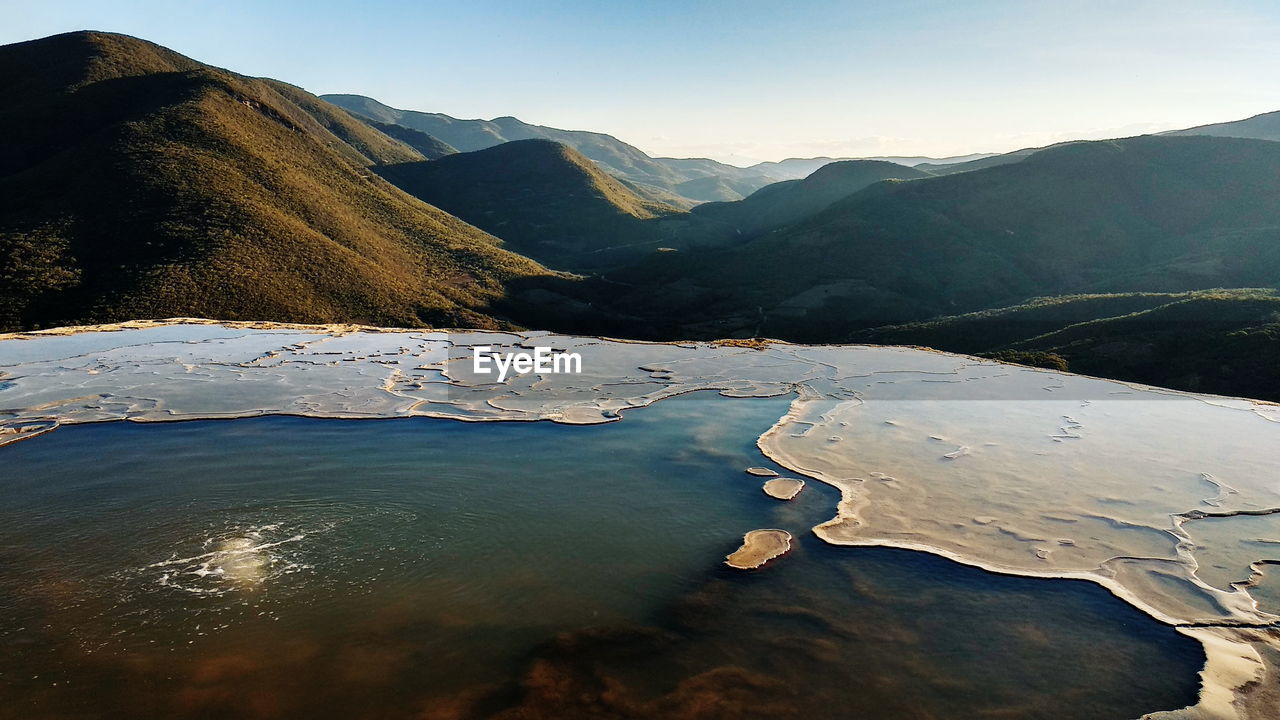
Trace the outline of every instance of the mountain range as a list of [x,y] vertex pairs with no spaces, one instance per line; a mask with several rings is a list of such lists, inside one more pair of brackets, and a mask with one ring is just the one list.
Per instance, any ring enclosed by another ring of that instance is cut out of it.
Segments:
[[0,193],[0,327],[6,330],[173,315],[410,326],[524,327],[656,339],[770,336],[797,341],[918,344],[1176,387],[1280,399],[1280,113],[1157,135],[943,159],[795,159],[741,168],[706,159],[655,158],[606,134],[541,127],[512,118],[461,120],[443,114],[398,110],[359,95],[317,96],[283,82],[234,74],[129,36],[83,31],[0,47]]
[[395,109],[366,96],[343,94],[325,94],[322,98],[359,116],[379,123],[399,125],[426,133],[461,151],[476,151],[515,140],[542,139],[563,143],[595,162],[605,171],[630,184],[634,191],[657,201],[684,207],[703,202],[738,200],[771,183],[805,177],[822,166],[839,160],[874,159],[905,165],[928,164],[939,167],[991,156],[983,154],[943,158],[913,157],[903,158],[793,158],[776,162],[762,162],[745,169],[705,158],[655,158],[634,147],[606,134],[553,128],[526,123],[514,117],[502,117],[491,120],[464,120],[442,114]]
[[[601,169],[633,184],[633,189],[643,194],[651,190],[676,195],[691,201],[735,199],[780,178],[752,172],[710,160],[678,160],[669,162],[651,157],[634,147],[606,134],[585,131],[563,130],[530,124],[513,117],[501,117],[490,120],[462,120],[442,114],[395,109],[365,96],[329,94],[321,98],[359,116],[386,123],[392,123],[427,133],[464,152],[486,149],[509,141],[535,139],[550,140],[567,145],[599,165]],[[702,180],[711,177],[719,177],[738,186],[729,190],[730,197],[715,183],[687,185],[692,181]]]
[[[825,341],[864,328],[1013,304],[1034,296],[1096,292],[1175,291],[1221,287],[1280,287],[1280,143],[1232,138],[1144,136],[1122,140],[1072,143],[1037,152],[1017,162],[945,176],[875,183],[814,213],[728,248],[680,257],[658,254],[613,276],[636,287],[678,285],[691,313],[680,316],[694,328],[714,319],[722,332],[775,336],[804,341]],[[681,324],[668,325],[658,332],[681,335]]]

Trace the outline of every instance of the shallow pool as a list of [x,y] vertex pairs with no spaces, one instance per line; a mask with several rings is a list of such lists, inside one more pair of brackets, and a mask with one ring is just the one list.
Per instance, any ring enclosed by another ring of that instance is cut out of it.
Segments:
[[[770,499],[746,467],[774,467],[755,448],[755,439],[785,412],[789,398],[734,400],[703,392],[667,400],[601,427],[408,419],[348,421],[280,417],[154,424],[116,423],[68,427],[0,449],[0,698],[0,717],[595,717],[1122,718],[1193,703],[1204,658],[1200,646],[1086,582],[1003,577],[916,552],[828,547],[807,530],[832,515],[837,494],[814,480],[792,502]],[[787,529],[797,538],[792,552],[751,573],[722,565],[746,531],[767,527]]]

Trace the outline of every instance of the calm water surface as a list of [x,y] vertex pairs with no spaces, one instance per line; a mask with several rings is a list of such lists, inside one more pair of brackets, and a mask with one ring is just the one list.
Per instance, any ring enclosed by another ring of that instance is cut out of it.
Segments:
[[[766,464],[754,440],[784,412],[789,399],[730,399],[699,392],[628,413],[624,422],[595,427],[432,420],[338,421],[281,417],[146,425],[119,423],[65,428],[0,450],[0,717],[385,718],[810,718],[1124,718],[1193,702],[1204,657],[1198,646],[1087,583],[1002,577],[915,552],[827,547],[807,530],[832,514],[837,494],[813,481],[789,504],[767,498],[744,468]],[[797,537],[795,550],[756,573],[735,572],[720,564],[748,529],[781,526]]]

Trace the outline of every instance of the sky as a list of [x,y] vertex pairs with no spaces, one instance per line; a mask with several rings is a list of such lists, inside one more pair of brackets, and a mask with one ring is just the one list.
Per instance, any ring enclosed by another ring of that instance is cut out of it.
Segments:
[[346,1],[194,3],[0,0],[0,45],[85,28],[140,36],[204,62],[245,74],[283,79],[313,92],[365,94],[391,106],[469,118],[513,115],[534,124],[607,132],[655,156],[708,157],[740,165],[789,157],[905,155],[943,156],[1012,150],[1065,140],[1119,137],[1242,118],[1280,108],[1280,1],[1222,0],[1217,2],[922,0],[867,2],[600,0],[504,2],[354,2]]

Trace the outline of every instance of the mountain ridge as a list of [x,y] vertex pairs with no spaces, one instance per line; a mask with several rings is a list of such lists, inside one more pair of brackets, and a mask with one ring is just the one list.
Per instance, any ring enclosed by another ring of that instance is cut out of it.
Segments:
[[1179,130],[1170,131],[1160,134],[1175,136],[1200,135],[1280,141],[1280,110],[1258,114],[1241,120],[1207,124]]
[[[531,139],[551,140],[568,145],[600,165],[608,172],[621,178],[675,192],[679,184],[698,177],[682,173],[632,146],[604,133],[576,130],[565,130],[526,123],[508,115],[490,120],[456,118],[440,113],[431,113],[393,108],[365,96],[342,94],[328,94],[322,98],[350,111],[383,122],[393,123],[428,133],[464,152],[486,149],[504,142]],[[734,168],[725,172],[741,174],[743,170]],[[690,197],[696,201],[720,198]],[[757,187],[767,183],[767,179],[761,178]]]
[[714,219],[732,225],[735,231],[747,237],[794,223],[823,210],[830,205],[875,183],[885,180],[907,180],[930,177],[928,173],[886,161],[866,160],[845,160],[825,164],[803,179],[784,181],[765,186],[742,200],[729,203],[709,203],[698,206],[692,211],[695,215]]

